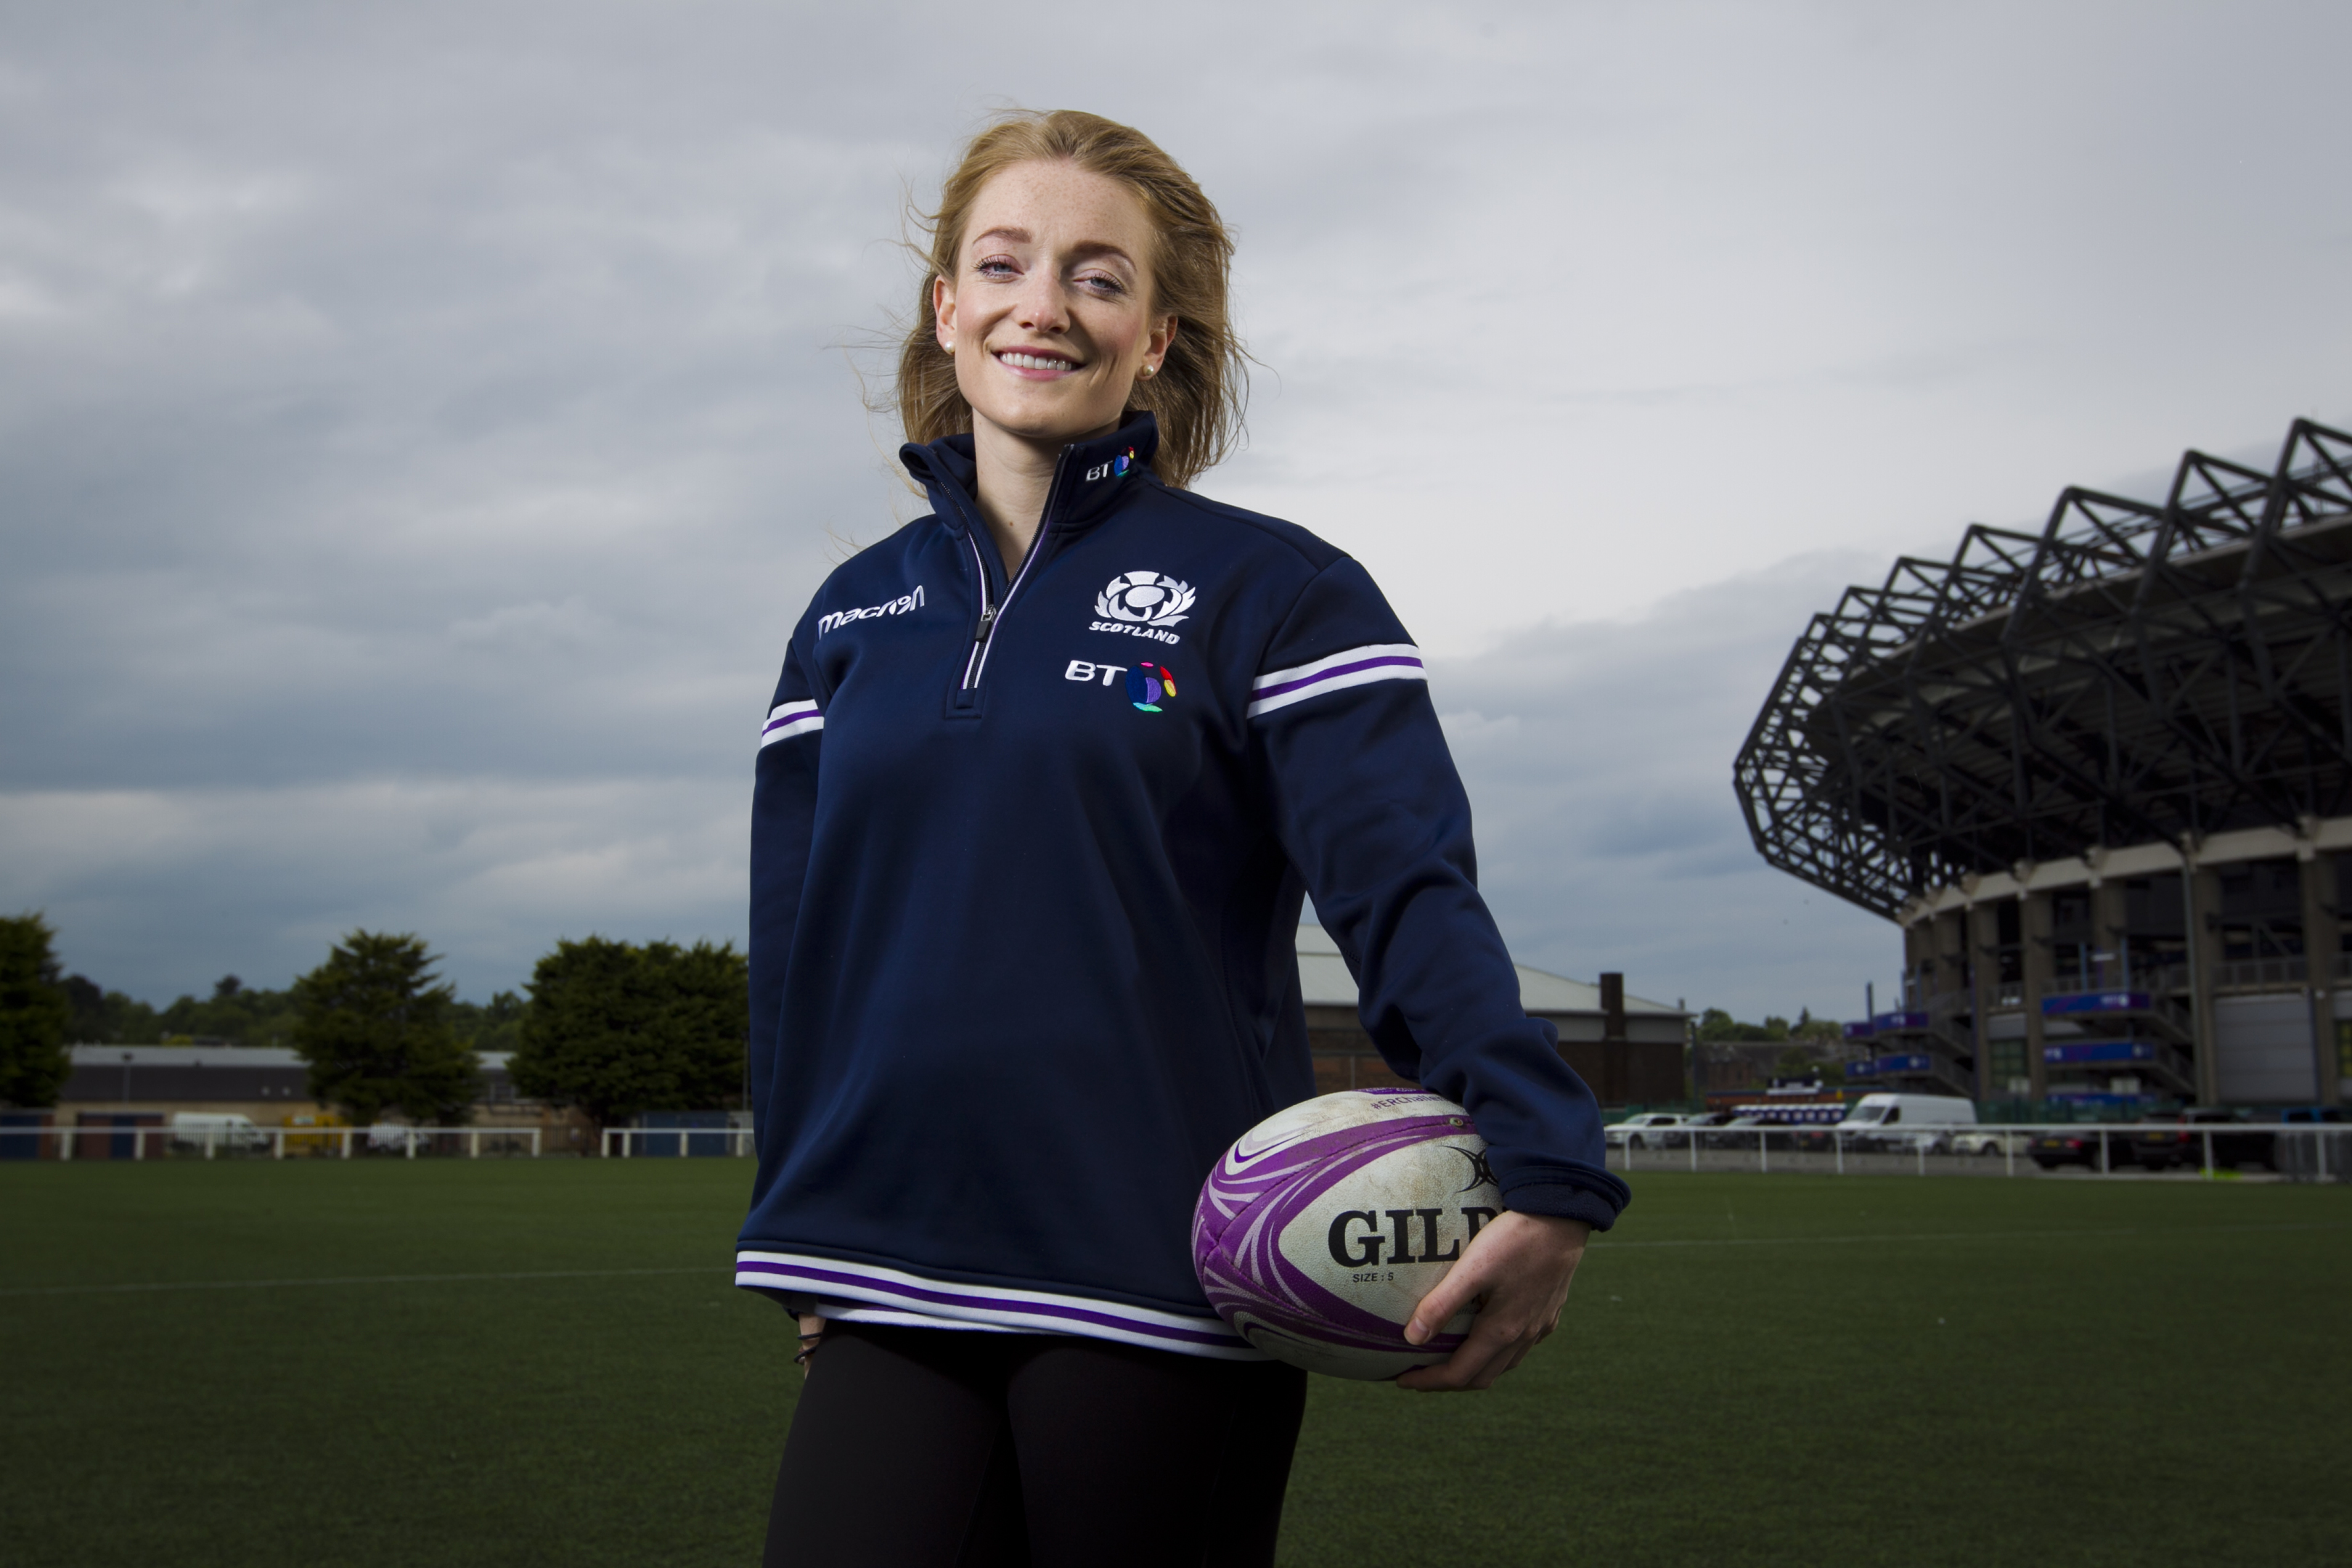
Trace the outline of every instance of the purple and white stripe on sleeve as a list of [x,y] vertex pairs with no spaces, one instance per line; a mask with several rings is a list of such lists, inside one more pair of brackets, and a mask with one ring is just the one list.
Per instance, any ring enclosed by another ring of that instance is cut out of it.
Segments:
[[761,742],[761,747],[802,734],[822,731],[824,721],[819,705],[814,701],[803,700],[780,704],[772,709],[763,728]]
[[1413,644],[1365,646],[1338,653],[1302,666],[1265,672],[1255,679],[1247,712],[1251,719],[1330,691],[1383,680],[1426,680],[1422,655]]

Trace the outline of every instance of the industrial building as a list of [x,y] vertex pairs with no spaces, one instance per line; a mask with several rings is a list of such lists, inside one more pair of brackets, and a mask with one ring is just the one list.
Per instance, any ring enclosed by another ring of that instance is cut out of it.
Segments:
[[[1521,1005],[1529,1016],[1551,1022],[1559,1037],[1561,1053],[1604,1105],[1680,1101],[1685,1096],[1688,1016],[1683,1009],[1624,994],[1622,974],[1601,974],[1598,984],[1584,983],[1517,963]],[[1297,939],[1297,963],[1318,1091],[1398,1085],[1407,1081],[1391,1071],[1360,1023],[1358,986],[1334,940],[1319,925],[1303,924]]]
[[1800,638],[1737,760],[1734,781],[1756,845],[1769,862],[1901,926],[1904,988],[1895,1007],[1849,1030],[1872,1054],[1848,1078],[1997,1100],[2056,1102],[2124,1115],[2180,1102],[2259,1106],[2339,1104],[2352,1083],[2352,436],[2298,419],[2268,472],[2190,451],[2161,502],[2067,489],[2038,533],[1971,526],[1950,561],[1899,560],[1879,588],[1852,588]]
[[[0,1138],[0,1159],[57,1158],[67,1129],[73,1129],[72,1158],[135,1158],[151,1152],[176,1113],[241,1114],[259,1130],[340,1125],[331,1109],[311,1098],[307,1066],[293,1049],[219,1045],[139,1046],[82,1044],[69,1047],[71,1072],[51,1110],[6,1112],[10,1125],[59,1129],[59,1136]],[[539,1129],[548,1149],[576,1149],[591,1141],[593,1130],[583,1116],[518,1098],[508,1071],[509,1052],[478,1052],[482,1082],[467,1124],[487,1130]]]

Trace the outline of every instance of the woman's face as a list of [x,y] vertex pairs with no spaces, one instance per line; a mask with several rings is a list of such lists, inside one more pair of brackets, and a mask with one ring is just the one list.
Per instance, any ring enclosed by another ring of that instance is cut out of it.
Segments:
[[1056,447],[1115,427],[1139,374],[1162,360],[1177,327],[1173,315],[1151,315],[1153,230],[1139,200],[1120,183],[1064,163],[1029,162],[1007,167],[986,182],[973,205],[957,257],[955,276],[934,279],[934,302],[940,342],[954,354],[960,389],[973,411],[976,430],[988,427],[1030,443]]

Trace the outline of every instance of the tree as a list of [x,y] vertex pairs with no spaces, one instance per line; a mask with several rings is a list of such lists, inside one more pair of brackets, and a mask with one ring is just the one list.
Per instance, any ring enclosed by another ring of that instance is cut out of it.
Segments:
[[320,967],[297,979],[291,991],[299,1011],[293,1031],[294,1046],[308,1062],[312,1096],[341,1106],[355,1122],[369,1122],[395,1107],[416,1124],[452,1125],[467,1119],[481,1079],[471,1051],[451,1026],[452,987],[436,984],[432,967],[440,961],[415,934],[372,933],[352,931]]
[[1790,1037],[1796,1040],[1813,1042],[1822,1046],[1834,1047],[1842,1044],[1843,1037],[1843,1028],[1833,1020],[1814,1018],[1808,1009],[1802,1009]]
[[66,1037],[73,1011],[60,983],[59,968],[51,950],[54,933],[38,913],[0,919],[0,1102],[26,1107],[52,1107],[71,1070]]
[[92,982],[79,974],[67,975],[59,984],[69,1009],[69,1032],[75,1043],[101,1043],[108,1038],[105,1030],[106,1009],[104,993]]
[[266,1046],[292,1037],[300,1005],[292,992],[247,987],[232,974],[216,983],[213,995],[204,1000],[184,994],[161,1013],[156,1021],[160,1035]]
[[454,1005],[453,1020],[460,1035],[467,1037],[476,1052],[512,1052],[516,1049],[519,1026],[526,1005],[516,992],[499,991],[486,1005],[461,1001]]
[[1786,1039],[1789,1036],[1785,1020],[1768,1018],[1764,1026],[1738,1021],[1726,1011],[1717,1008],[1707,1008],[1702,1013],[1697,1028],[1698,1038],[1705,1042],[1768,1042]]
[[1795,1025],[1779,1016],[1768,1016],[1761,1025],[1740,1022],[1720,1008],[1707,1008],[1697,1022],[1697,1037],[1705,1042],[1768,1043],[1791,1041],[1834,1047],[1843,1042],[1843,1030],[1835,1021],[1813,1018],[1808,1009],[1801,1009]]
[[509,1070],[519,1094],[584,1110],[601,1127],[642,1111],[710,1109],[736,1100],[741,1093],[749,1024],[748,964],[731,945],[698,942],[689,950],[664,941],[636,946],[595,936],[579,942],[562,941],[536,964]]
[[162,1031],[154,1008],[119,991],[104,991],[85,976],[71,973],[63,980],[62,988],[71,1009],[70,1037],[75,1043],[152,1043],[161,1038]]

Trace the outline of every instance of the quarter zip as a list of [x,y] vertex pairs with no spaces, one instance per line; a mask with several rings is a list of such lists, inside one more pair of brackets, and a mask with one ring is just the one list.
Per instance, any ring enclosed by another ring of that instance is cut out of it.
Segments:
[[1044,552],[1075,447],[1066,447],[1059,460],[1036,530],[1018,570],[1001,601],[992,601],[990,592],[991,574],[977,541],[986,526],[966,531],[967,541],[972,548],[982,599],[982,609],[960,690],[976,691],[982,679],[994,632],[1031,570]]
[[978,664],[990,640],[998,611],[991,593],[989,565],[980,552],[977,531],[967,531],[966,539],[971,549],[982,606],[959,690],[969,691],[976,686]]

